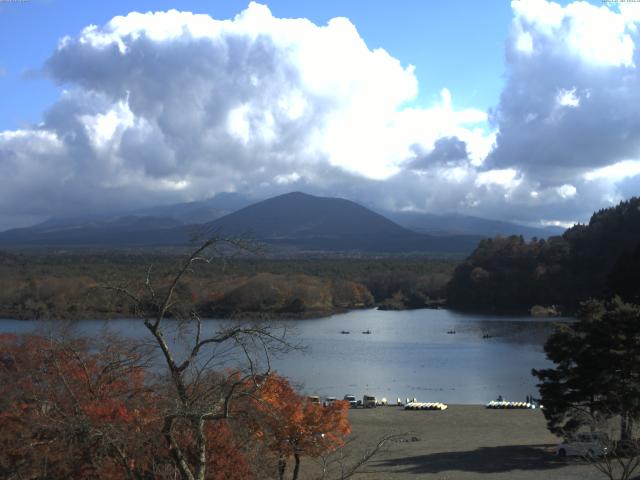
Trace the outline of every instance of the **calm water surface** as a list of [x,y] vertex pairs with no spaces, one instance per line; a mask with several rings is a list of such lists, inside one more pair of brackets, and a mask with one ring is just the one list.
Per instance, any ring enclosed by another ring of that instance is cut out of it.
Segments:
[[[280,322],[295,334],[294,340],[306,346],[305,351],[295,351],[273,361],[274,368],[297,383],[309,394],[341,397],[348,393],[359,397],[367,393],[395,401],[396,397],[415,397],[421,401],[440,401],[450,403],[484,403],[501,395],[507,399],[524,400],[526,395],[538,395],[530,369],[549,366],[541,347],[557,320],[537,319],[526,317],[496,317],[456,313],[444,310],[381,311],[364,309],[321,319]],[[132,337],[147,338],[148,334],[139,320],[120,320],[105,321],[89,320],[74,323],[74,328],[79,334],[103,335],[106,329]],[[0,331],[24,332],[47,329],[47,324],[0,319]],[[207,320],[208,328],[214,329],[222,324],[222,320]],[[344,329],[350,334],[340,334]],[[372,334],[362,334],[367,329]],[[491,338],[482,338],[487,333]]]

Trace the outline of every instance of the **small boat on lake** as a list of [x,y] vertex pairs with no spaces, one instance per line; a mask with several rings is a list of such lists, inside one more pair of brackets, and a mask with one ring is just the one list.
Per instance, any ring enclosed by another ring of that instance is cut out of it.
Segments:
[[372,332],[370,330],[366,330],[361,333],[363,334],[371,334]]
[[339,333],[344,334],[350,334],[350,331],[343,330]]

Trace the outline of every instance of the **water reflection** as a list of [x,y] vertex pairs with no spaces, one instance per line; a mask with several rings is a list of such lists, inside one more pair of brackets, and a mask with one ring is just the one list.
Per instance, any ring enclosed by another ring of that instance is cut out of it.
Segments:
[[[548,366],[541,347],[553,328],[554,320],[525,317],[495,317],[456,313],[444,310],[387,311],[366,310],[351,312],[322,319],[280,322],[293,334],[292,339],[307,346],[304,351],[295,351],[273,361],[274,368],[291,379],[309,393],[340,397],[349,393],[359,396],[368,393],[389,399],[415,397],[422,401],[439,401],[451,403],[483,403],[500,395],[508,399],[521,400],[527,395],[537,395],[531,369]],[[73,330],[86,335],[104,335],[105,328],[133,338],[146,339],[148,335],[140,321],[123,319],[107,321],[87,320],[74,323]],[[48,327],[44,323],[1,320],[0,331],[22,332],[36,330],[44,333]],[[177,345],[187,345],[191,332],[173,328],[168,337]],[[229,322],[218,320],[206,320],[206,329],[212,331]],[[362,334],[369,329],[372,334]]]

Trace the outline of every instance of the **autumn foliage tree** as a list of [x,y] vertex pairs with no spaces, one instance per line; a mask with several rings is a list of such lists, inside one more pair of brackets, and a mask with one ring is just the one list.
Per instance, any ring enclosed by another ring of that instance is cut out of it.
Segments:
[[[136,288],[109,286],[109,290],[129,300],[151,339],[136,343],[106,337],[91,341],[79,338],[4,335],[0,339],[0,477],[11,479],[147,479],[220,480],[283,477],[288,459],[295,458],[294,478],[298,478],[301,456],[317,456],[341,445],[343,437],[349,433],[345,403],[325,408],[310,404],[292,388],[286,380],[271,373],[269,356],[292,348],[282,333],[268,324],[230,322],[212,330],[198,316],[185,292],[183,280],[198,262],[209,262],[206,251],[217,244],[216,239],[207,241],[183,262],[168,283],[154,284],[150,268],[143,286]],[[253,452],[265,453],[257,462]]]
[[340,447],[344,444],[344,438],[352,431],[347,417],[349,406],[348,402],[338,401],[326,406],[311,402],[308,398],[297,393],[286,379],[277,375],[270,375],[265,382],[259,396],[254,401],[255,407],[260,413],[259,435],[263,437],[269,449],[278,456],[278,478],[283,480],[287,471],[287,464],[290,459],[294,458],[294,466],[291,476],[292,480],[296,480],[299,475],[302,456],[315,457]]
[[139,349],[125,344],[107,346],[94,352],[88,341],[83,339],[65,340],[32,336],[1,335],[0,340],[0,474],[3,478],[145,478],[153,475],[157,466],[152,451],[157,447],[150,432],[159,428],[154,394],[145,386],[142,354]]
[[[100,345],[84,339],[59,339],[36,336],[1,335],[0,343],[0,477],[10,479],[92,479],[137,479],[176,478],[179,470],[164,438],[165,413],[175,400],[169,392],[171,383],[154,375],[149,369],[145,352],[138,347],[112,338]],[[293,479],[299,478],[301,457],[316,457],[341,447],[350,431],[347,415],[348,404],[341,402],[325,407],[310,402],[296,391],[285,378],[272,374],[256,380],[243,378],[238,371],[219,372],[211,371],[201,385],[223,385],[226,380],[245,384],[238,388],[254,393],[232,404],[227,419],[205,423],[203,432],[206,442],[205,479],[221,480],[279,477],[284,478],[288,461],[294,458]],[[193,456],[199,449],[190,423],[176,421],[172,433],[188,460],[195,463]]]
[[[115,286],[105,287],[133,302],[135,314],[142,322],[161,358],[162,369],[166,374],[166,387],[162,396],[167,399],[158,415],[162,423],[161,434],[179,478],[186,480],[203,480],[216,474],[211,468],[220,454],[212,447],[211,432],[237,419],[238,409],[247,399],[257,395],[270,371],[269,356],[276,352],[286,352],[290,347],[282,332],[275,331],[269,324],[253,324],[233,323],[212,331],[205,326],[186,295],[184,279],[201,263],[209,263],[220,254],[219,248],[247,248],[241,240],[212,237],[199,246],[179,265],[168,283],[158,285],[153,282],[150,267],[143,287],[138,289]],[[186,338],[181,346],[171,340],[175,333]]]

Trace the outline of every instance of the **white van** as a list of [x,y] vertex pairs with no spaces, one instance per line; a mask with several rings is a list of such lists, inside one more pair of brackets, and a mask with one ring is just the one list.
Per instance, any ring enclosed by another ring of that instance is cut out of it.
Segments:
[[561,457],[573,456],[588,457],[594,457],[603,456],[608,453],[608,449],[609,439],[605,433],[597,432],[583,432],[578,434],[571,440],[560,444],[556,449],[557,455]]

